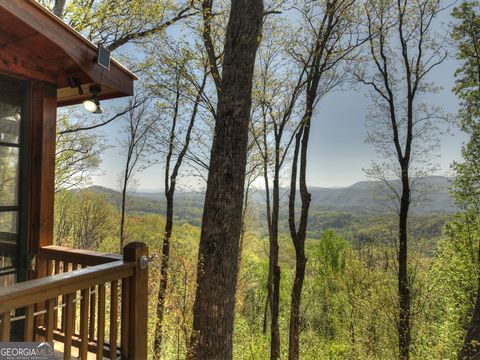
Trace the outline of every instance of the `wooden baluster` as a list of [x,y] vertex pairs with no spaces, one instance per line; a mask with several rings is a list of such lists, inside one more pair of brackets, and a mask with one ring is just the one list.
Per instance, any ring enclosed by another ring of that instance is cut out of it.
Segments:
[[93,288],[90,288],[90,309],[89,320],[90,318],[89,327],[89,337],[90,341],[95,341],[95,323],[96,313],[95,309],[96,305],[96,300],[95,287],[91,287]]
[[32,342],[34,333],[33,334],[34,326],[34,305],[30,305],[26,307],[25,306],[25,311],[24,332],[24,341],[27,342]]
[[[78,292],[77,290],[74,294],[74,300],[73,313],[73,317],[74,321],[73,322],[73,334],[76,334],[76,319],[77,321],[76,312],[78,300],[77,297],[78,296]],[[79,269],[77,264],[72,264],[72,271]]]
[[134,262],[136,265],[134,269],[134,275],[128,279],[129,283],[129,337],[128,346],[129,357],[135,359],[147,359],[147,351],[148,311],[148,268],[140,268],[140,259],[144,256],[148,256],[148,248],[145,244],[138,242],[133,242],[126,245],[123,250],[124,261],[129,262]]
[[122,359],[127,359],[129,356],[128,350],[129,328],[128,323],[129,319],[128,318],[129,314],[128,309],[129,311],[129,283],[128,279],[122,279],[121,300],[121,353]]
[[[67,298],[66,300],[66,295],[63,295],[62,298],[62,309],[61,314],[62,312],[61,327],[61,331],[65,333],[66,326],[65,321],[66,323],[66,304]],[[68,272],[69,264],[70,263],[62,262],[63,266],[62,268],[64,273]]]
[[65,296],[66,305],[65,308],[65,316],[64,323],[65,329],[64,336],[65,334],[64,345],[64,360],[71,360],[71,351],[73,331],[73,307],[74,303],[73,302],[74,295],[75,294],[71,293]]
[[111,282],[110,286],[111,290],[110,295],[110,334],[109,341],[110,355],[110,359],[116,359],[117,347],[118,325],[118,281],[116,280]]
[[[58,328],[58,307],[59,301],[58,303],[58,298],[57,296],[54,300],[54,305],[56,308],[54,312],[54,318],[53,322],[54,326],[54,330]],[[57,260],[55,260],[54,269],[54,273],[55,275],[60,273],[60,262]]]
[[47,271],[46,276],[51,276],[52,274],[53,267],[52,266],[52,259],[51,261],[50,259],[46,261],[46,273]]
[[81,292],[80,318],[80,332],[81,342],[79,350],[79,356],[81,360],[87,359],[88,347],[89,340],[88,335],[88,322],[90,294],[90,289],[89,288],[85,289],[82,289]]
[[97,336],[97,349],[96,356],[97,360],[99,359],[103,359],[104,342],[105,334],[105,284],[98,284],[98,313]]
[[54,275],[59,274],[60,272],[60,261],[56,260],[55,259],[54,266]]
[[55,325],[56,327],[55,318],[55,313],[56,311],[54,307],[55,305],[55,299],[49,299],[51,300],[47,300],[45,305],[46,311],[46,317],[45,315],[46,322],[46,326],[45,331],[46,329],[45,340],[47,342],[52,342],[53,340],[53,332]]
[[1,330],[0,339],[2,342],[6,342],[10,341],[10,323],[11,315],[10,311],[9,311],[2,313],[2,319]]
[[[33,326],[34,332],[33,336],[35,341],[39,341],[41,340],[36,338],[38,338],[37,329],[40,327],[46,327],[46,320],[47,322],[46,314],[40,312],[45,311],[46,307],[45,308],[46,302],[42,302],[35,304],[34,311],[40,313],[36,316],[34,316],[34,321]],[[37,278],[48,277],[52,275],[53,269],[53,260],[49,259],[46,259],[40,255],[37,258],[37,266],[36,264],[37,272]],[[44,337],[42,337],[42,341],[46,341]]]

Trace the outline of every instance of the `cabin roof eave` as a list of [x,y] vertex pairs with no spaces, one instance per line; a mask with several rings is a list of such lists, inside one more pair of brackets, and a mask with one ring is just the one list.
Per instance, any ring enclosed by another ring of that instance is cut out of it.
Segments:
[[[80,103],[91,96],[88,90],[90,85],[101,85],[102,91],[99,95],[99,99],[110,99],[133,95],[133,84],[137,77],[115,59],[111,59],[110,70],[103,69],[95,63],[98,47],[55,15],[34,0],[0,0],[0,15],[8,19],[9,24],[0,29],[3,39],[0,39],[0,51],[6,52],[7,61],[0,62],[0,72],[16,74],[28,78],[46,81],[57,85],[57,106],[71,105]],[[77,88],[71,88],[68,81],[69,76],[80,78],[84,94],[80,94]],[[24,37],[18,37],[15,31],[7,31],[6,26],[28,34]]]

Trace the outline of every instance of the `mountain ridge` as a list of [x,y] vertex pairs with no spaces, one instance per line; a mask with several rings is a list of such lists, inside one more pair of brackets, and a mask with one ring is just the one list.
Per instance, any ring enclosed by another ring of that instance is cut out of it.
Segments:
[[[375,189],[378,189],[381,182],[377,181],[370,181],[366,180],[357,182],[347,187],[341,187],[331,188],[310,186],[309,188],[312,198],[311,207],[316,210],[325,211],[335,210],[344,211],[350,211],[367,210],[371,212],[385,212],[386,208],[380,200],[379,202],[378,191],[375,195]],[[424,184],[424,189],[432,194],[429,199],[417,204],[412,204],[412,211],[421,213],[432,212],[447,212],[451,213],[457,211],[450,196],[449,190],[451,179],[447,177],[439,176],[429,176],[422,179]],[[177,191],[176,196],[176,202],[191,206],[199,210],[203,209],[203,201],[204,195],[202,192],[190,191]],[[152,202],[164,203],[164,193],[159,191],[157,192],[135,191],[130,194],[130,198],[134,198],[141,202],[142,199]],[[98,193],[103,193],[111,197],[115,197],[119,195],[118,191],[105,187],[95,185],[85,188]],[[259,204],[263,203],[265,196],[265,191],[262,189],[254,189],[252,192],[252,200]],[[282,187],[281,192],[284,202],[288,197],[288,189]],[[395,188],[399,188],[400,183],[397,179],[389,182]]]

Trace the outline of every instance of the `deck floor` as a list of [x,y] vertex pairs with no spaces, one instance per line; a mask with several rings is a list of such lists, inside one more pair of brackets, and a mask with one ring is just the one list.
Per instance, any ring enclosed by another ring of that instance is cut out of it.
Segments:
[[[64,353],[63,352],[64,348],[64,344],[61,342],[54,341],[55,355],[55,359],[62,360],[63,360]],[[71,359],[74,360],[78,360],[79,349],[75,347],[72,346],[71,351],[72,356]],[[87,359],[88,360],[93,360],[97,359],[95,353],[88,352]],[[103,357],[103,359],[107,359],[109,358]]]

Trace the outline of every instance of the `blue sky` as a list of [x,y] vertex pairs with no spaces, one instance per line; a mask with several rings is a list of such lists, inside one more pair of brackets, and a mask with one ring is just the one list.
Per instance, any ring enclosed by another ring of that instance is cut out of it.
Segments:
[[[309,147],[308,170],[307,181],[310,186],[330,187],[347,186],[367,178],[362,169],[369,166],[370,162],[375,159],[375,152],[371,145],[364,143],[366,135],[365,122],[370,100],[367,88],[359,86],[354,89],[344,86],[326,97],[319,105],[316,116],[312,124],[311,139]],[[122,137],[121,130],[121,125],[118,121],[107,126],[102,129],[111,147],[102,156],[101,172],[92,178],[92,184],[114,188],[118,188],[118,178],[124,162],[118,143]],[[430,79],[443,88],[438,94],[425,96],[420,101],[442,106],[444,112],[454,114],[458,111],[458,100],[451,91],[454,84],[454,73],[458,65],[455,60],[450,59],[439,66],[432,74]],[[453,128],[451,133],[441,138],[441,145],[439,162],[440,168],[438,175],[449,175],[451,162],[460,159],[461,145],[466,135]],[[163,188],[163,165],[155,165],[136,175],[136,188],[140,190],[157,190]],[[113,105],[118,105],[122,101],[111,101],[103,106],[107,109]],[[445,23],[449,19],[445,16]]]
[[[308,184],[312,186],[328,187],[347,186],[366,178],[362,168],[366,168],[375,157],[375,153],[371,145],[363,143],[366,135],[365,120],[370,101],[365,88],[337,90],[322,101],[312,126],[311,139],[309,150]],[[118,187],[118,177],[121,172],[123,161],[123,157],[118,144],[122,137],[120,121],[107,126],[102,130],[106,136],[111,147],[103,154],[101,168],[102,172],[93,177],[93,184],[114,188]],[[456,97],[450,92],[453,85],[453,74],[457,64],[453,59],[441,65],[435,73],[435,81],[444,88],[439,94],[430,95],[422,100],[441,105],[446,113],[456,113],[458,105]],[[465,139],[465,135],[454,128],[451,133],[442,138],[439,161],[441,169],[438,175],[448,175],[450,171],[450,165],[452,161],[460,159],[461,144]],[[163,165],[155,165],[136,175],[138,189],[161,189],[163,182]],[[109,105],[119,105],[119,101],[109,103]]]
[[[375,153],[371,145],[363,143],[366,135],[365,120],[370,100],[366,94],[366,88],[338,90],[331,94],[320,103],[318,112],[312,126],[308,163],[308,183],[312,186],[328,187],[347,186],[367,178],[362,169],[368,166],[375,157]],[[93,177],[93,184],[114,188],[118,186],[117,181],[123,162],[123,158],[118,144],[121,137],[121,126],[118,122],[102,129],[112,147],[103,154],[101,169],[103,173]],[[456,97],[450,91],[453,85],[453,72],[456,66],[455,61],[449,61],[436,70],[436,74],[443,74],[434,80],[445,88],[439,94],[431,95],[423,100],[437,104],[441,104],[445,112],[455,113],[458,105]],[[450,165],[452,161],[460,159],[461,145],[466,136],[454,128],[450,134],[443,136],[439,159],[440,167],[439,175],[448,175],[450,171]],[[163,182],[163,168],[160,164],[149,168],[136,175],[138,189],[161,189]]]
[[[367,168],[376,155],[371,145],[364,143],[366,135],[365,122],[370,100],[367,94],[367,89],[359,87],[355,89],[339,91],[329,95],[320,105],[319,114],[312,125],[312,139],[309,150],[309,164],[308,181],[310,185],[330,187],[339,186],[347,186],[366,178],[361,168]],[[445,113],[455,114],[458,109],[458,102],[456,97],[451,91],[454,84],[453,74],[458,64],[453,60],[449,60],[437,68],[432,79],[443,88],[440,93],[424,97],[422,101],[437,105],[441,105]],[[449,175],[452,161],[460,159],[461,144],[467,137],[454,127],[450,133],[442,137],[439,161],[440,169],[438,175]]]

